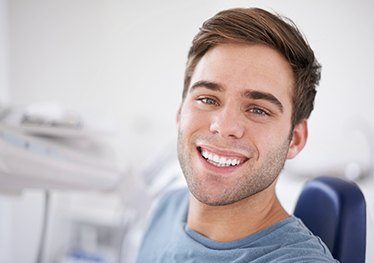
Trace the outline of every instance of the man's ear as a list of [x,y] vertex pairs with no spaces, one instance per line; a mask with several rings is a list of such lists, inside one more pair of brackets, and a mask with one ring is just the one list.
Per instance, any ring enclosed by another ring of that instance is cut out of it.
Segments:
[[289,151],[288,149],[287,159],[291,159],[295,157],[304,147],[306,143],[308,135],[308,128],[307,121],[308,120],[304,119],[302,121],[295,125],[295,126],[292,132],[292,138],[290,144]]

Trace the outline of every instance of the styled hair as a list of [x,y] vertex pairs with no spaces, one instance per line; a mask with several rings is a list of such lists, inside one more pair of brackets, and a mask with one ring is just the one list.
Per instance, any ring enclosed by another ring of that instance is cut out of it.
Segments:
[[198,33],[194,38],[188,54],[188,57],[184,80],[184,87],[182,97],[183,101],[187,94],[192,76],[196,66],[200,60],[208,50],[220,44],[229,43],[259,44],[272,48],[282,54],[288,62],[292,69],[294,77],[294,87],[292,100],[293,106],[291,123],[293,127],[303,119],[309,118],[314,106],[314,101],[316,93],[316,87],[319,83],[321,72],[321,66],[316,59],[313,51],[295,24],[289,19],[258,8],[237,8],[221,11],[211,18],[204,22]]

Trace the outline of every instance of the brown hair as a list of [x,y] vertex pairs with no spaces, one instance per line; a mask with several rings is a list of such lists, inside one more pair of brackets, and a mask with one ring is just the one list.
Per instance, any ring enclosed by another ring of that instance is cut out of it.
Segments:
[[316,89],[320,79],[321,66],[316,59],[312,50],[297,27],[291,20],[258,8],[238,8],[222,11],[213,17],[204,22],[199,32],[193,40],[192,45],[189,51],[184,81],[183,101],[187,94],[193,72],[197,64],[208,50],[222,43],[236,43],[259,44],[265,45],[274,49],[284,56],[289,63],[293,71],[295,80],[295,86],[292,100],[293,104],[292,127],[298,123],[303,119],[309,117],[313,108]]

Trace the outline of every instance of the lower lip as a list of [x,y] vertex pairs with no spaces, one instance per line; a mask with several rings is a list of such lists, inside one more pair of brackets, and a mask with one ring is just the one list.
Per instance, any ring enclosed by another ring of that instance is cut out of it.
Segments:
[[200,160],[205,168],[212,171],[213,172],[221,174],[228,174],[232,173],[241,167],[244,163],[238,164],[240,165],[233,166],[219,167],[214,165],[209,162],[203,157],[198,149],[196,149],[198,155]]

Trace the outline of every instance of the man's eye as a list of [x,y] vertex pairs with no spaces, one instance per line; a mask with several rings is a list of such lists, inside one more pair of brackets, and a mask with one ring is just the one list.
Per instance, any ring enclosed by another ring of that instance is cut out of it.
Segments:
[[264,116],[269,116],[269,113],[262,109],[257,107],[252,107],[251,109],[250,107],[248,111],[251,113],[253,113],[257,115]]
[[215,99],[209,98],[202,98],[198,99],[198,100],[205,104],[210,105],[218,105],[217,101]]

